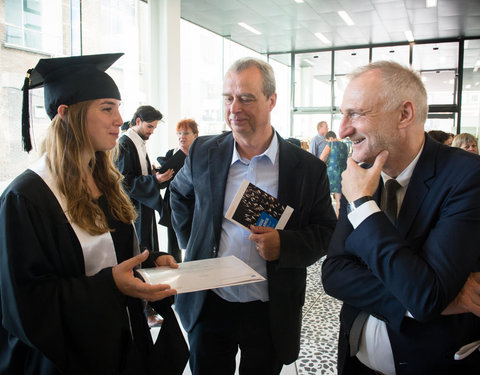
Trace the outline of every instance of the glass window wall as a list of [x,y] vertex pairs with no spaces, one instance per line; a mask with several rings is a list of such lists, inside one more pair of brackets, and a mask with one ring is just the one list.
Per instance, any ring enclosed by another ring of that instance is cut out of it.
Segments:
[[181,113],[183,118],[193,118],[199,126],[199,135],[218,134],[224,129],[224,123],[222,111],[223,42],[221,37],[182,19],[181,24]]
[[476,39],[474,40],[466,40],[464,43],[464,55],[463,78],[462,104],[461,111],[461,124],[462,122],[461,132],[467,132],[476,136],[479,137],[480,133],[480,39]]
[[405,66],[408,66],[409,64],[410,47],[407,45],[403,45],[399,46],[379,47],[372,48],[372,61],[393,61]]
[[295,55],[295,91],[294,96],[295,107],[331,107],[331,52],[330,52],[307,53]]
[[51,54],[61,54],[63,33],[62,26],[62,0],[5,0],[5,44],[8,45]]
[[[270,57],[269,62],[273,69],[275,74],[277,95],[277,103],[271,114],[271,122],[274,127],[282,137],[287,138],[291,137],[290,126],[290,106],[291,74],[290,64],[289,62],[290,54],[285,54],[285,56],[277,55],[275,59]],[[288,63],[280,62],[282,61],[286,61]]]
[[342,100],[344,91],[348,82],[347,74],[348,74],[358,67],[365,65],[369,63],[369,49],[356,49],[354,50],[343,50],[335,51],[334,73],[335,77],[334,92],[335,97],[334,104],[335,107],[340,107]]

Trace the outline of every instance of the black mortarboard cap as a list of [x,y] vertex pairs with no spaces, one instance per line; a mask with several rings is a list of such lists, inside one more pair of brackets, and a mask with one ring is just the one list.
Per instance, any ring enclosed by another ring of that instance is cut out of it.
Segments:
[[91,55],[44,59],[40,59],[35,68],[28,71],[23,88],[24,92],[22,114],[22,135],[24,148],[28,153],[31,149],[28,93],[30,89],[44,87],[44,98],[46,111],[51,120],[56,115],[58,107],[62,104],[69,105],[88,100],[107,98],[121,99],[120,93],[117,86],[111,77],[105,71],[124,53]]

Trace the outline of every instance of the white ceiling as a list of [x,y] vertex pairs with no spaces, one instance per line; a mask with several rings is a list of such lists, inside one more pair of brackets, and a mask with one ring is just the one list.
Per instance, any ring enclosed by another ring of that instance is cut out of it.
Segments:
[[[263,54],[296,51],[310,51],[326,49],[406,42],[404,30],[411,30],[416,41],[465,37],[480,37],[480,0],[439,0],[436,7],[426,8],[426,0],[306,0],[299,4],[292,0],[181,0],[181,17],[204,28]],[[468,53],[474,64],[480,57],[480,49],[477,43],[471,41]],[[349,27],[336,12],[341,10],[346,11],[355,23]],[[245,22],[262,33],[257,35],[239,26],[238,22]],[[314,35],[319,32],[331,41],[331,45],[325,44]]]

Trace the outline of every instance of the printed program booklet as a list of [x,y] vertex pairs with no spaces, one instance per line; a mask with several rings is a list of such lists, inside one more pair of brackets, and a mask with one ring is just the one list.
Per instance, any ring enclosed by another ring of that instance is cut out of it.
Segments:
[[294,209],[289,206],[284,206],[274,197],[248,181],[244,179],[232,202],[226,213],[225,217],[233,222],[250,231],[250,225],[272,227],[276,229],[283,229],[288,221]]
[[178,294],[197,291],[264,281],[266,279],[245,263],[233,255],[231,256],[214,258],[178,263],[179,267],[175,269],[166,266],[162,266],[153,268],[139,269],[137,271],[142,277],[145,282],[153,285],[158,284],[168,284],[172,288],[177,290]]

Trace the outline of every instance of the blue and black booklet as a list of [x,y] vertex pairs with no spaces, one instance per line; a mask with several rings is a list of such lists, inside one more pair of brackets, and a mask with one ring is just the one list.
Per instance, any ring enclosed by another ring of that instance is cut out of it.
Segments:
[[250,231],[250,225],[272,227],[276,229],[283,229],[288,221],[293,211],[292,207],[283,205],[274,197],[248,181],[244,180],[236,194],[225,216],[229,220]]

